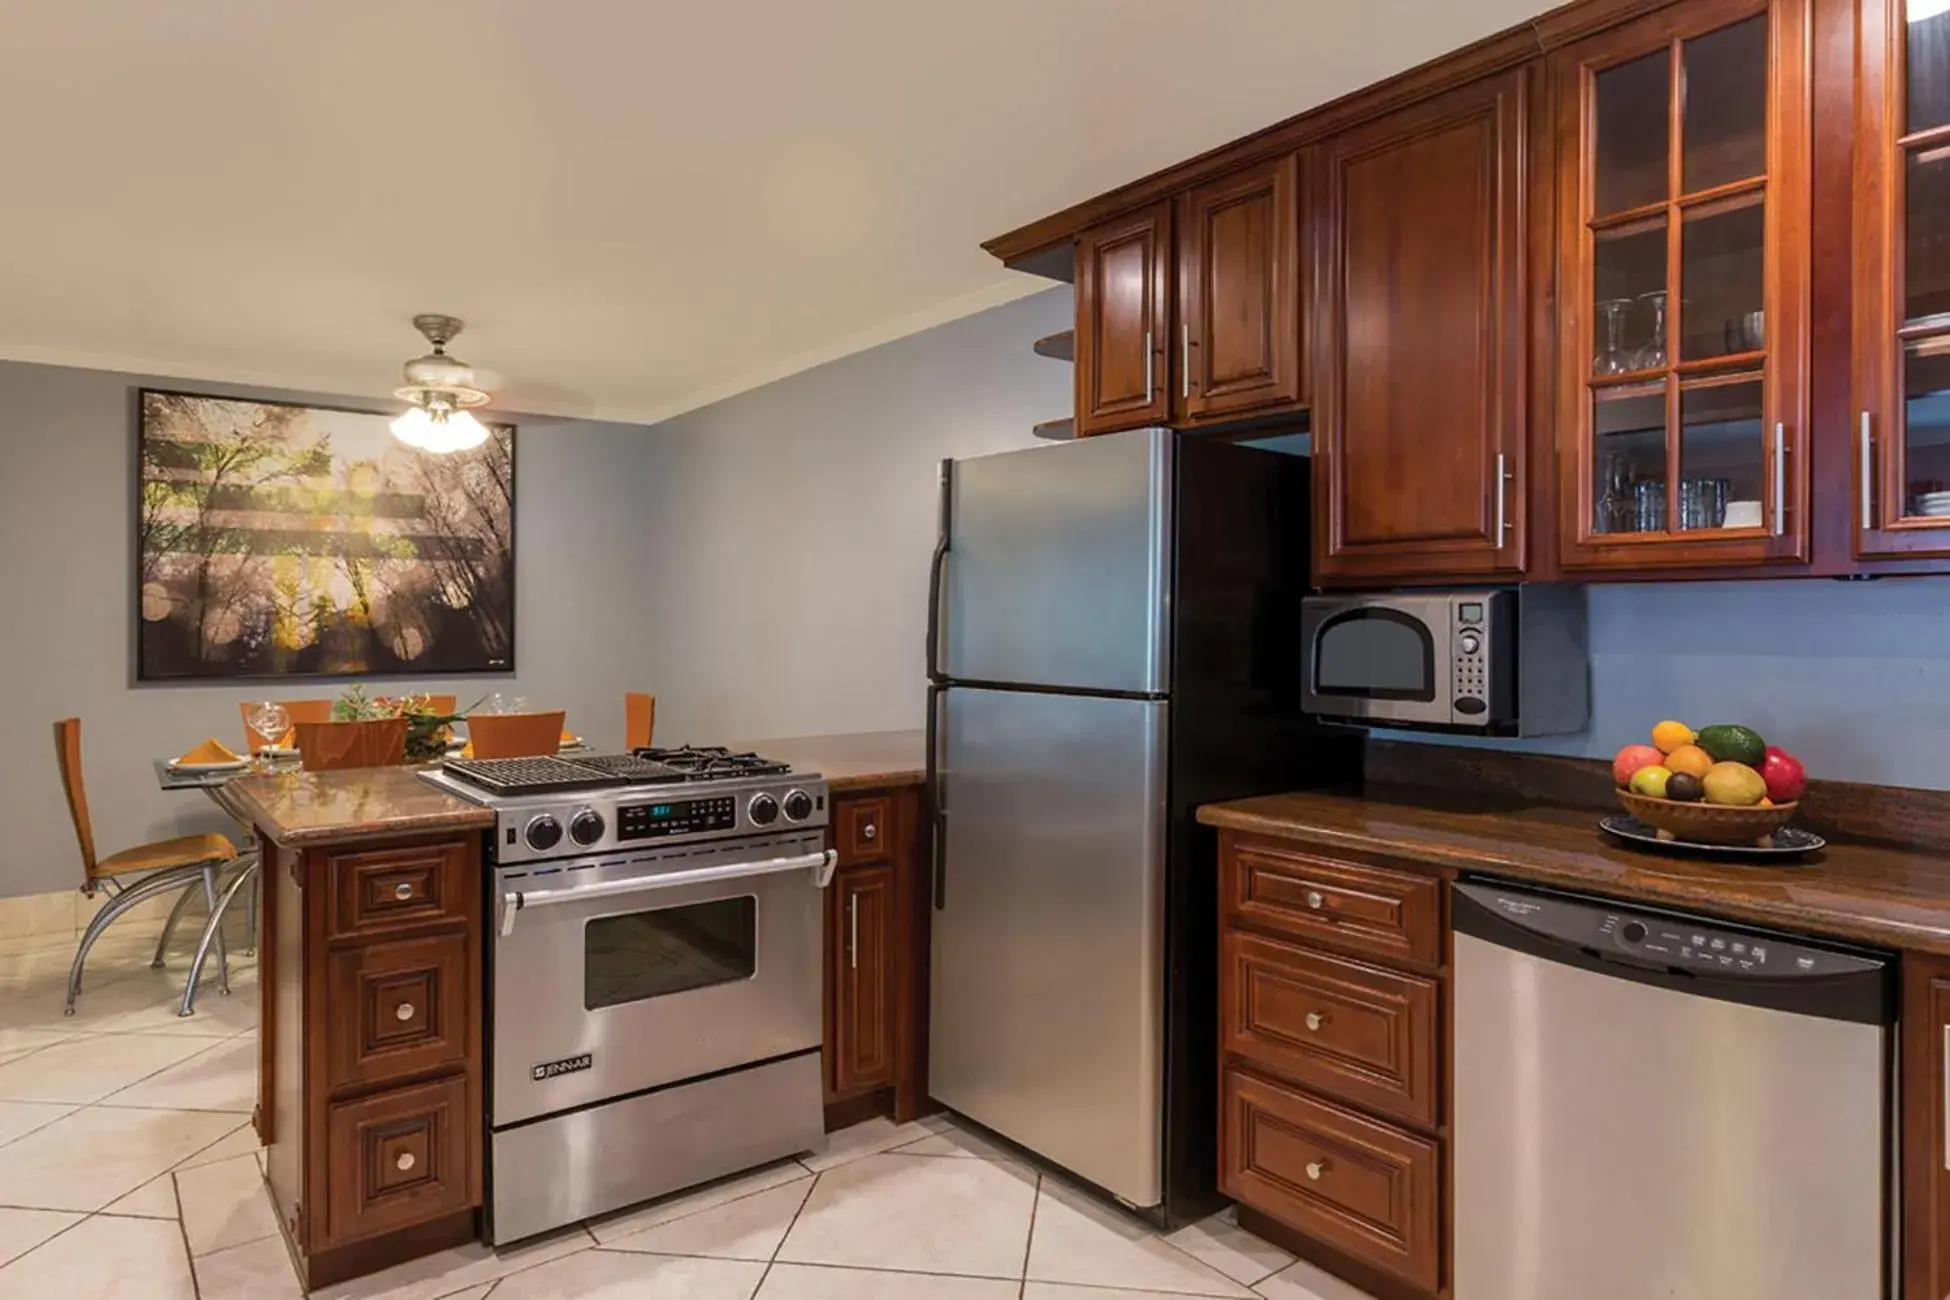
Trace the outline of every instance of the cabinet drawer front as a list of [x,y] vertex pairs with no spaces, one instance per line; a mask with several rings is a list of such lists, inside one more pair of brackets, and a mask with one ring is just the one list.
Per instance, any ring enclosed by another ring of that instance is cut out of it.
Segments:
[[333,1089],[376,1083],[465,1064],[469,1042],[469,941],[466,935],[453,934],[424,938],[375,942],[327,953],[328,1086]]
[[1440,1154],[1436,1143],[1230,1067],[1224,1081],[1221,1189],[1236,1200],[1431,1292],[1440,1281]]
[[1252,844],[1234,845],[1224,857],[1225,903],[1232,915],[1306,939],[1378,957],[1438,964],[1441,959],[1441,881],[1436,877],[1334,860]]
[[888,796],[839,800],[834,807],[835,845],[841,864],[884,860],[890,857],[894,828],[893,802]]
[[1389,971],[1230,929],[1223,938],[1225,996],[1222,1009],[1223,1041],[1227,1051],[1328,1094],[1428,1127],[1438,1118],[1437,1056],[1438,986],[1433,980]]
[[469,853],[464,843],[448,842],[407,848],[361,852],[331,853],[327,859],[330,882],[330,933],[336,938],[463,919],[472,911],[468,904],[469,890],[480,891],[481,883],[468,880]]
[[471,1166],[477,1117],[470,1114],[467,1079],[453,1078],[330,1106],[327,1116],[328,1201],[326,1233],[332,1244],[399,1229],[466,1208],[473,1203]]

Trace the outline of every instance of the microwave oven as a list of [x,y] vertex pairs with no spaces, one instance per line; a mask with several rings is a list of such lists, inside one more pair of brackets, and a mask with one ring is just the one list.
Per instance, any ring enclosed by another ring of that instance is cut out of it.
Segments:
[[1589,721],[1589,666],[1584,587],[1537,584],[1494,589],[1324,594],[1303,598],[1303,709],[1320,718],[1399,728],[1424,728],[1478,734],[1527,736],[1581,731]]

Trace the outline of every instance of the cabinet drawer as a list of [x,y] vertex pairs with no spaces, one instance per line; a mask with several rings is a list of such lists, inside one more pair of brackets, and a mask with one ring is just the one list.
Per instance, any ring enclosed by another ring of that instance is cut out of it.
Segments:
[[474,1202],[472,1168],[474,1117],[470,1113],[467,1079],[457,1078],[385,1092],[365,1099],[330,1106],[327,1115],[328,1198],[326,1235],[333,1244],[407,1227],[467,1208]]
[[1439,877],[1329,859],[1254,843],[1233,843],[1223,857],[1224,904],[1231,916],[1279,930],[1302,939],[1381,958],[1439,964],[1441,960],[1441,882]]
[[834,807],[836,849],[842,864],[885,860],[891,857],[895,818],[892,800],[886,796],[840,800]]
[[470,1016],[469,939],[461,933],[422,938],[379,941],[327,952],[326,986],[328,1037],[328,1087],[335,1090],[464,1066],[468,1056]]
[[1231,1067],[1224,1073],[1221,1190],[1238,1201],[1430,1292],[1440,1283],[1440,1157],[1437,1143]]
[[1225,1050],[1330,1095],[1426,1126],[1434,1126],[1438,1117],[1437,1053],[1438,985],[1429,979],[1391,971],[1231,929],[1222,939],[1225,996],[1221,1011]]
[[340,938],[466,918],[470,914],[469,891],[480,891],[481,883],[468,879],[469,847],[458,841],[395,849],[327,854],[330,904],[329,923],[331,937]]

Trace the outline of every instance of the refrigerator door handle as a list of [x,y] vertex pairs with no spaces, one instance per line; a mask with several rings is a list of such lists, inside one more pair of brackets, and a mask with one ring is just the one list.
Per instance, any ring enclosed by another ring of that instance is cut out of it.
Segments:
[[939,760],[940,728],[939,716],[941,700],[946,688],[937,682],[931,682],[927,689],[924,794],[928,802],[930,826],[930,860],[931,893],[934,909],[943,911],[945,903],[946,815]]
[[940,667],[940,636],[942,584],[950,543],[952,468],[954,461],[944,458],[939,465],[939,525],[937,542],[932,555],[927,613],[926,640],[927,673],[930,681],[938,684],[946,678]]

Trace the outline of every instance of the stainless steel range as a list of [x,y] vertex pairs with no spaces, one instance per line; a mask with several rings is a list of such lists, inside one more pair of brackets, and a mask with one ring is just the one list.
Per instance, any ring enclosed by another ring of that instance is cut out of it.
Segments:
[[497,812],[491,852],[489,1241],[513,1240],[823,1145],[820,951],[822,894],[835,864],[822,832],[829,816],[826,781],[754,755],[689,748],[567,758],[452,760],[423,779]]

